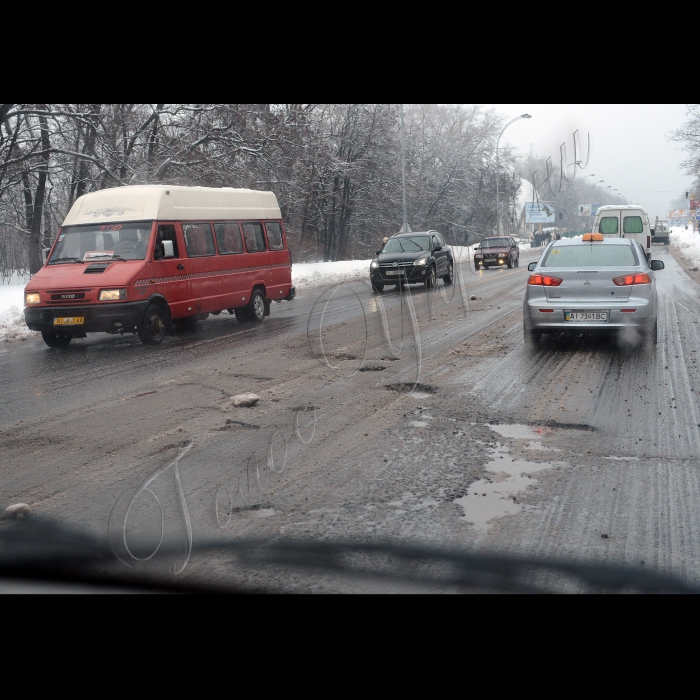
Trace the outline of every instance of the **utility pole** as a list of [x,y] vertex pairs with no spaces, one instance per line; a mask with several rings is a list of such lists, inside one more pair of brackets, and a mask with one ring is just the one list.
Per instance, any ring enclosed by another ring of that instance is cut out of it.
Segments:
[[400,128],[401,146],[402,168],[403,209],[403,223],[400,233],[410,233],[411,231],[410,227],[408,224],[407,213],[406,190],[405,163],[405,135],[404,126],[403,104],[400,105]]

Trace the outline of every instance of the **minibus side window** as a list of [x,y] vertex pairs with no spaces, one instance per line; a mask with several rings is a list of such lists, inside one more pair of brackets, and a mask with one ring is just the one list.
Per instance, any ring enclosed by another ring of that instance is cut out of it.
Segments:
[[215,250],[212,232],[210,223],[193,223],[191,224],[183,224],[183,231],[188,254],[189,257],[196,257],[211,256],[215,255]]
[[247,251],[252,252],[265,251],[266,247],[262,223],[243,223],[243,229]]
[[219,253],[223,255],[228,254],[243,253],[243,247],[240,229],[238,223],[221,223],[214,226],[215,229]]
[[284,247],[282,237],[282,232],[280,224],[275,222],[268,222],[265,224],[267,232],[268,242],[270,250],[282,250]]

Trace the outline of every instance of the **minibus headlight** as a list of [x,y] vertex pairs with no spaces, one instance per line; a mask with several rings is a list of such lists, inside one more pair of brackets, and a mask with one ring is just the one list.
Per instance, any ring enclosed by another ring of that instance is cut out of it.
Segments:
[[25,305],[36,304],[40,304],[40,293],[25,293]]
[[99,301],[106,301],[123,300],[127,298],[126,289],[120,289],[100,290]]

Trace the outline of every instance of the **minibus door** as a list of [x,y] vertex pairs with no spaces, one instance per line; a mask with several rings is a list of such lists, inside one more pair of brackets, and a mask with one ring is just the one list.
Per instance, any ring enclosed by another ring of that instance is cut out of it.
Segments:
[[[171,310],[171,318],[179,318],[188,315],[188,286],[186,260],[183,255],[184,247],[181,234],[177,230],[176,223],[158,225],[154,257],[152,268],[157,293],[161,294],[166,300]],[[172,242],[174,257],[170,258],[161,257],[164,251],[163,244],[164,240]]]

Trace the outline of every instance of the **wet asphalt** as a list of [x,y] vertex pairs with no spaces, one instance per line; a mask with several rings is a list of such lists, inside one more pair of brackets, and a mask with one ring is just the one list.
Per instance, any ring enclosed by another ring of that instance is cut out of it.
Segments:
[[[475,272],[463,266],[462,284],[430,294],[412,287],[410,299],[388,289],[379,300],[362,284],[349,284],[338,290],[303,290],[293,303],[272,304],[272,315],[258,326],[242,325],[224,312],[150,349],[131,336],[94,336],[54,351],[36,340],[0,346],[3,400],[0,404],[0,505],[26,501],[38,513],[122,543],[124,532],[146,550],[159,531],[161,513],[165,536],[185,543],[175,562],[180,576],[285,590],[367,590],[330,574],[291,573],[285,569],[235,564],[230,557],[187,554],[187,533],[195,544],[214,538],[279,537],[418,542],[476,551],[606,562],[667,573],[700,584],[700,484],[697,459],[700,446],[700,413],[697,409],[700,290],[663,247],[654,247],[654,256],[667,264],[659,279],[659,342],[655,349],[589,338],[548,338],[535,353],[523,346],[521,310],[527,263],[538,255],[528,250],[519,269]],[[262,397],[254,408],[231,408],[229,398],[248,390]],[[125,502],[151,477],[148,493],[124,520]],[[158,556],[137,566],[166,576],[171,560]],[[194,441],[191,450],[175,463],[182,440]],[[579,584],[560,580],[559,590],[580,590]],[[117,546],[117,553],[134,566],[135,559]],[[415,389],[411,395],[395,391],[404,386]]]

